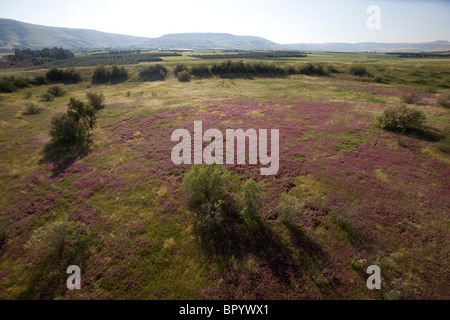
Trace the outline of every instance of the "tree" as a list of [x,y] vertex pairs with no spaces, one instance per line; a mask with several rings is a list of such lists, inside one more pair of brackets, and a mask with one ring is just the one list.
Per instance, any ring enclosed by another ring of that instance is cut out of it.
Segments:
[[161,81],[165,80],[166,77],[168,72],[165,66],[158,64],[154,65],[151,65],[147,67],[139,72],[139,77],[141,81]]
[[102,106],[105,99],[105,97],[104,95],[100,93],[101,94],[89,92],[86,95],[90,105],[94,107],[96,109],[100,109]]
[[52,139],[55,144],[64,143],[70,144],[81,139],[85,136],[85,129],[71,117],[69,117],[67,113],[59,114],[53,117],[51,121],[50,135]]
[[102,65],[102,66],[97,67],[94,71],[91,82],[93,83],[91,84],[105,84],[109,82],[110,78],[110,71],[108,70]]
[[115,64],[112,68],[110,75],[110,83],[113,84],[121,83],[126,81],[127,79],[128,81],[128,73],[124,67],[119,67],[116,65]]
[[226,168],[220,165],[214,164],[210,165],[195,165],[190,168],[184,177],[182,185],[185,192],[188,196],[190,208],[196,213],[198,219],[199,225],[211,232],[218,230],[222,227],[222,222],[225,218],[228,210],[227,203],[229,204],[230,174]]
[[187,71],[187,67],[186,64],[179,63],[175,66],[174,70],[174,74],[177,78],[178,77],[178,73],[182,71]]
[[239,207],[240,205],[241,215],[247,218],[253,218],[258,217],[263,207],[263,196],[264,186],[260,183],[255,182],[253,179],[248,179],[245,183],[242,190],[242,193],[238,199]]
[[96,121],[95,110],[93,106],[87,105],[84,102],[71,98],[69,103],[67,112],[68,116],[72,118],[75,122],[79,123],[81,122],[84,126],[87,132],[88,136],[90,135],[90,130],[94,128]]

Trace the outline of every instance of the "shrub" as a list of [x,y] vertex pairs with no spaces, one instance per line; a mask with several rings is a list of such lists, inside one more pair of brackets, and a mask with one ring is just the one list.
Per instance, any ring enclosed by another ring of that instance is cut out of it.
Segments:
[[65,95],[67,91],[62,87],[57,85],[48,88],[47,93],[53,95],[55,97],[60,97]]
[[378,76],[376,76],[374,80],[375,82],[379,83],[383,83],[386,81],[382,78],[384,77]]
[[419,101],[419,97],[417,93],[415,92],[414,92],[407,94],[403,94],[401,98],[401,99],[404,103],[411,104],[417,104]]
[[165,80],[166,77],[168,72],[165,66],[158,64],[154,65],[151,65],[147,67],[139,72],[139,77],[141,81],[161,81]]
[[54,116],[51,121],[50,135],[54,143],[66,143],[70,144],[82,139],[85,135],[85,130],[73,117],[69,117],[67,113]]
[[184,192],[187,194],[190,207],[196,215],[200,226],[205,228],[211,232],[221,227],[221,224],[224,219],[229,208],[225,205],[229,201],[230,175],[226,168],[216,164],[211,165],[192,165],[185,175],[182,184]]
[[327,66],[327,70],[326,72],[330,74],[336,74],[340,73],[340,71],[336,69],[333,65],[329,65]]
[[279,216],[284,223],[292,223],[295,217],[302,211],[303,207],[302,205],[296,197],[288,194],[281,194],[281,197],[279,203],[277,207],[277,211]]
[[444,153],[450,154],[450,135],[447,135],[445,139],[442,140],[436,144],[436,148],[440,151]]
[[23,111],[23,115],[35,115],[40,113],[41,111],[41,110],[36,104],[32,103],[28,103],[24,112]]
[[264,187],[261,183],[256,183],[252,178],[246,181],[243,187],[241,196],[238,199],[241,215],[248,218],[253,218],[258,217],[263,207],[263,195]]
[[90,105],[97,109],[101,108],[105,99],[104,95],[100,93],[101,94],[89,92],[86,95]]
[[73,69],[59,69],[54,67],[49,70],[46,74],[46,79],[50,82],[74,83],[78,83],[82,80],[81,75],[72,68]]
[[442,94],[438,97],[438,101],[439,105],[446,108],[450,108],[450,92],[449,92]]
[[299,70],[299,74],[302,74],[310,76],[323,76],[327,75],[327,74],[323,68],[323,67],[319,65],[317,67],[313,65],[308,63],[308,64],[301,66]]
[[54,100],[55,96],[49,93],[45,93],[41,95],[41,101],[50,102]]
[[74,119],[77,123],[81,123],[84,127],[88,135],[90,135],[90,130],[94,128],[96,121],[95,110],[93,106],[87,105],[84,102],[71,98],[69,103],[67,112],[68,116]]
[[203,64],[195,64],[190,67],[189,72],[191,74],[198,78],[208,78],[212,76],[211,72],[208,66],[207,65],[202,63]]
[[10,93],[15,91],[18,89],[29,87],[29,82],[27,79],[23,78],[19,78],[12,76],[8,76],[10,77],[6,77],[0,78],[0,92],[6,93]]
[[181,71],[180,73],[179,71],[177,78],[179,82],[190,82],[190,76],[188,72],[186,71]]
[[28,92],[24,93],[24,99],[29,99],[32,97],[33,93],[30,91],[26,91]]
[[182,71],[188,71],[187,66],[184,64],[179,63],[175,66],[174,70],[174,74],[177,78],[178,77],[178,73]]
[[365,67],[359,66],[352,66],[350,69],[350,73],[355,76],[364,77],[373,77],[373,75],[367,71]]
[[124,82],[128,80],[128,74],[127,70],[123,67],[119,67],[116,65],[115,64],[112,68],[110,75],[110,79],[109,80],[111,84],[116,84]]
[[6,93],[10,93],[16,90],[17,89],[14,83],[14,77],[3,77],[5,78],[0,78],[0,92]]
[[414,129],[420,128],[426,120],[425,114],[421,111],[412,109],[405,106],[399,107],[390,107],[385,110],[382,115],[377,118],[377,122],[379,126],[383,129],[393,131],[400,131],[404,132],[405,130]]
[[45,76],[43,75],[37,75],[32,82],[35,85],[44,85],[48,84],[48,82]]
[[91,80],[92,84],[105,84],[109,82],[110,80],[110,71],[108,70],[103,66],[100,66],[95,69]]

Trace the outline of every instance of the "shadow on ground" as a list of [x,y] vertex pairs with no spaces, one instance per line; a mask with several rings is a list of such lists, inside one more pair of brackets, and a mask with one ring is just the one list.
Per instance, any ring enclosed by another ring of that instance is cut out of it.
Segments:
[[68,144],[51,142],[45,145],[43,152],[43,156],[39,163],[53,163],[52,173],[52,177],[56,177],[63,172],[72,165],[77,159],[81,159],[87,156],[91,151],[92,139],[81,141],[74,144]]

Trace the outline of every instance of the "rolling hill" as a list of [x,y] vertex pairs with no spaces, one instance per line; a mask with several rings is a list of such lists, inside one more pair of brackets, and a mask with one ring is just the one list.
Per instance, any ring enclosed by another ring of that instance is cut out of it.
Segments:
[[349,52],[395,52],[450,51],[450,41],[438,41],[423,43],[373,43],[369,42],[352,44],[346,43],[329,43],[317,44],[313,43],[287,44],[279,44],[260,37],[248,36],[240,36],[224,33],[190,33],[170,34],[155,38],[149,38],[101,32],[93,30],[52,27],[31,24],[9,19],[0,19],[0,50],[11,50],[15,48],[22,48],[41,49],[47,47],[61,47],[75,51],[112,48],[117,49],[154,49],[158,48],[171,49],[201,49],[224,50],[295,50],[318,51]]

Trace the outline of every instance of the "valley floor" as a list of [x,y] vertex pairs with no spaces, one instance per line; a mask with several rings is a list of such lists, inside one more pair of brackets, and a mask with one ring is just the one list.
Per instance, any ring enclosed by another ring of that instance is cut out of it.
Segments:
[[[437,98],[444,91],[432,93],[410,86],[360,81],[354,77],[336,75],[332,77],[291,76],[283,79],[207,79],[181,83],[173,79],[162,82],[127,82],[113,86],[105,85],[94,86],[86,82],[66,86],[67,94],[47,103],[38,102],[47,85],[0,95],[0,217],[4,236],[0,248],[0,299],[384,299],[449,299],[449,269],[450,157],[434,146],[449,131],[450,110],[438,105]],[[280,167],[277,175],[265,177],[259,174],[259,166],[241,165],[227,167],[239,177],[256,179],[265,185],[265,205],[257,230],[236,229],[227,249],[218,252],[201,242],[195,228],[195,218],[189,210],[180,185],[188,166],[175,166],[171,160],[171,133],[178,128],[193,130],[193,121],[203,121],[203,129],[260,128],[280,130]],[[106,107],[97,112],[98,122],[90,144],[55,154],[48,150],[50,119],[59,112],[64,112],[70,96],[83,100],[88,91],[104,93]],[[375,126],[375,118],[388,106],[402,105],[401,95],[417,91],[420,102],[409,107],[425,111],[429,136],[401,135],[385,131]],[[276,208],[282,193],[291,193],[304,203],[304,210],[288,226],[278,219]],[[73,264],[81,265],[82,290],[66,290],[66,267]],[[382,273],[382,290],[368,290],[366,268],[378,264]],[[27,102],[42,104],[43,112],[27,117],[19,113]],[[23,98],[26,91],[31,92],[31,98]]]

